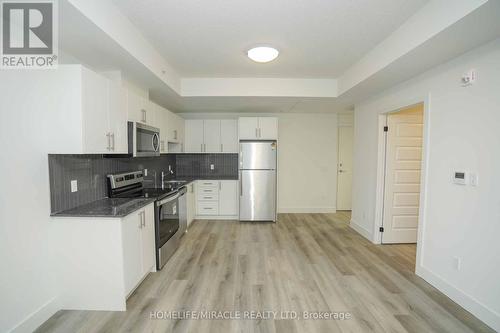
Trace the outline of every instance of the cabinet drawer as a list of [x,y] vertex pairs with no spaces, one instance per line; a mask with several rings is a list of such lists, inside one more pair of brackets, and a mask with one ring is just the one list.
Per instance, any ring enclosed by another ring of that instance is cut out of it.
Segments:
[[218,201],[219,199],[219,195],[218,193],[208,192],[203,192],[203,190],[200,190],[197,195],[197,200],[202,201]]
[[218,201],[198,201],[197,204],[197,211],[198,215],[218,215]]
[[199,187],[198,191],[197,192],[198,197],[204,196],[207,195],[218,195],[219,190],[218,187]]
[[219,181],[215,180],[200,180],[198,183],[198,184],[200,188],[209,187],[219,187]]

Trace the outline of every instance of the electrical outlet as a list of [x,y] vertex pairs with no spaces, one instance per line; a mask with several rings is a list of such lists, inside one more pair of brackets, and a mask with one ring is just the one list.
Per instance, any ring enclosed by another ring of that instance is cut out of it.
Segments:
[[71,186],[71,192],[77,192],[78,190],[77,180],[71,180],[70,184]]
[[214,164],[210,164],[210,170],[214,170],[215,168]]
[[144,169],[144,173],[143,171],[145,178],[148,174],[148,169]]
[[457,271],[461,270],[461,258],[457,257],[454,257],[453,260],[453,265],[456,271],[457,269]]

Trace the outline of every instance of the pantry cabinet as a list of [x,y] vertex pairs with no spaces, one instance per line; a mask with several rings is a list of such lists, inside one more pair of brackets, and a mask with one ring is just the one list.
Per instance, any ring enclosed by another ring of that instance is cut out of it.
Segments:
[[239,117],[239,136],[240,140],[278,140],[278,123],[276,117]]

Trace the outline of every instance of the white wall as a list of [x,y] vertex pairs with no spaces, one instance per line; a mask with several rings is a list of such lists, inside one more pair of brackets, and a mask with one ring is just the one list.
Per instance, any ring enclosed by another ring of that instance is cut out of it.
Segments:
[[[424,188],[425,200],[422,204],[424,211],[419,228],[419,261],[417,265],[417,273],[496,330],[500,330],[500,267],[498,257],[500,246],[498,239],[500,232],[500,179],[497,174],[500,169],[500,40],[484,46],[355,106],[355,122],[353,206],[353,226],[375,242],[378,237],[374,230],[377,168],[378,115],[383,113],[427,99],[426,112],[426,128],[427,138],[425,155],[427,160],[426,183]],[[452,185],[451,176],[454,170],[464,170],[477,173],[479,177],[479,187]],[[460,83],[461,75],[470,68],[476,68],[478,80],[474,86],[462,87]],[[462,259],[461,270],[453,268],[454,256]]]
[[337,174],[337,114],[283,114],[278,116],[279,120],[279,197],[278,208],[279,212],[334,212],[336,208]]

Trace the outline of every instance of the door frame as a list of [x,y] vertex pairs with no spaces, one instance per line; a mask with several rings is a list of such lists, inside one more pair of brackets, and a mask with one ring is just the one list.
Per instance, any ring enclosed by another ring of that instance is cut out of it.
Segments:
[[421,267],[421,259],[422,260],[426,218],[428,180],[429,142],[430,116],[431,112],[431,96],[428,94],[424,96],[412,98],[405,101],[401,101],[393,107],[388,108],[379,112],[377,125],[378,129],[377,172],[375,210],[375,219],[373,229],[373,237],[372,242],[375,244],[382,244],[382,233],[378,230],[383,224],[383,220],[385,188],[385,173],[386,151],[386,132],[382,129],[386,124],[388,114],[400,111],[419,104],[423,104],[423,116],[424,120],[423,129],[422,158],[420,189],[420,202],[418,222],[417,243],[416,268]]

